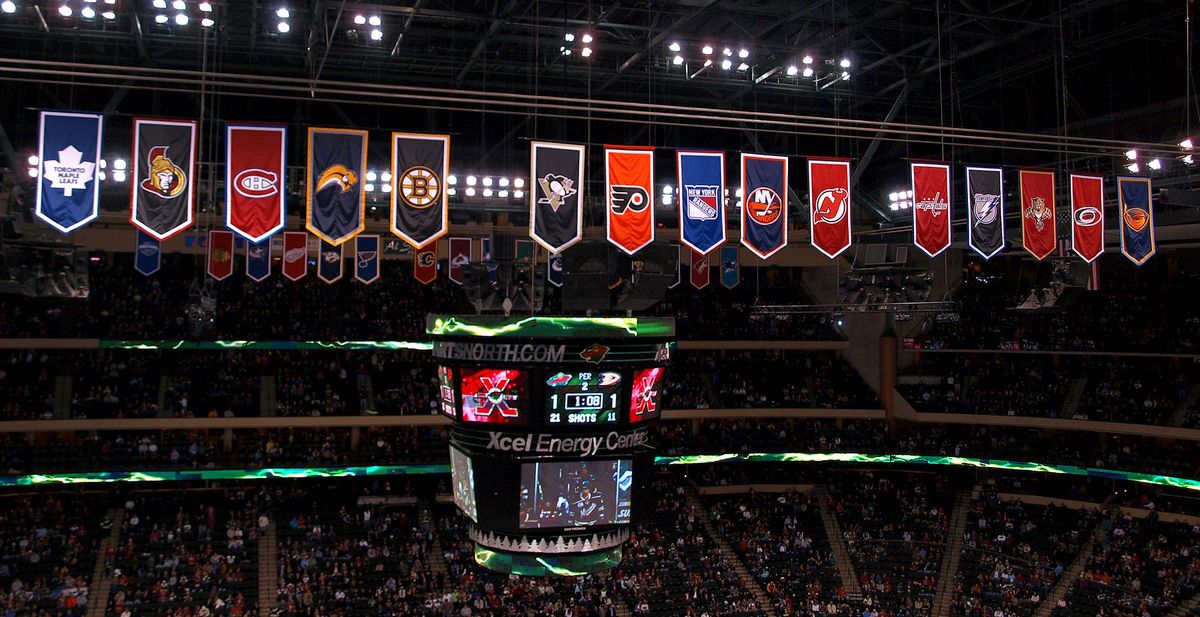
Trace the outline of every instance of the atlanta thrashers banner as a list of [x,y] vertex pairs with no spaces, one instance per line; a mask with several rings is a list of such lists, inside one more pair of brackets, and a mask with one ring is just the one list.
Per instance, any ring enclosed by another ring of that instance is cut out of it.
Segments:
[[530,237],[551,253],[562,251],[582,238],[584,159],[585,146],[534,141],[531,149],[530,216]]
[[392,136],[392,154],[391,231],[418,250],[444,235],[448,229],[448,199],[444,178],[449,165],[450,136],[446,135],[415,134],[395,132]]
[[361,234],[355,237],[355,266],[354,277],[359,283],[370,284],[378,280],[380,276],[379,236],[372,234]]
[[320,244],[320,251],[318,257],[318,278],[323,281],[331,284],[339,280],[343,277],[343,250],[341,245],[333,245],[321,239]]
[[1103,178],[1099,176],[1072,174],[1070,177],[1071,187],[1072,237],[1072,250],[1087,262],[1091,263],[1104,252],[1104,245]]
[[161,242],[192,225],[193,215],[196,122],[135,118],[134,123],[134,150],[131,185],[131,223]]
[[448,260],[448,279],[458,285],[462,285],[465,280],[464,270],[471,264],[472,241],[469,237],[453,237],[449,239]]
[[161,246],[158,241],[143,231],[137,228],[136,235],[135,270],[144,275],[148,276],[158,271],[161,265]]
[[724,197],[725,175],[724,152],[688,151],[677,151],[680,238],[682,243],[697,252],[706,255],[726,241]]
[[739,251],[737,246],[726,246],[721,248],[721,282],[724,287],[731,289],[737,285],[740,281]]
[[1023,237],[1022,244],[1029,253],[1039,260],[1044,259],[1056,250],[1058,242],[1056,224],[1054,181],[1054,173],[1050,171],[1030,170],[1019,171]]
[[625,147],[606,148],[606,172],[607,240],[626,253],[631,255],[652,242],[655,234],[655,221],[653,203],[653,148]]
[[99,194],[98,179],[103,119],[100,114],[92,114],[42,111],[39,116],[39,138],[37,160],[40,171],[37,176],[35,215],[62,233],[69,233],[87,224],[98,216]]
[[1156,245],[1150,180],[1146,178],[1120,177],[1118,181],[1118,195],[1120,203],[1121,237],[1122,253],[1137,265],[1142,265],[1156,253]]
[[741,153],[741,184],[743,191],[741,227],[741,243],[762,259],[766,259],[787,245],[787,186],[788,164],[787,157]]
[[286,127],[269,125],[229,124],[227,128],[226,155],[226,226],[252,243],[260,242],[282,229],[285,223]]
[[810,188],[810,233],[812,246],[830,258],[834,258],[851,246],[851,237],[850,164],[848,160],[811,158],[808,160]]
[[207,271],[209,275],[218,280],[223,280],[232,274],[234,266],[233,260],[234,246],[234,236],[233,232],[221,230],[210,230],[208,236],[208,264]]
[[702,254],[694,250],[690,250],[690,280],[693,287],[697,289],[703,289],[709,284],[710,274],[710,262],[708,254]]
[[437,246],[435,242],[423,249],[415,251],[413,258],[413,270],[414,278],[422,284],[427,285],[436,280],[437,274],[437,261],[436,252]]
[[915,163],[911,164],[911,172],[913,196],[913,222],[914,244],[929,256],[934,257],[948,248],[951,242],[950,179],[949,165],[937,163]]
[[306,228],[324,242],[337,246],[351,239],[365,228],[365,194],[362,183],[367,154],[367,131],[342,129],[308,128],[308,155],[306,173]]
[[1000,168],[968,167],[966,169],[966,196],[968,245],[985,259],[989,259],[1003,249],[1005,244],[1003,176]]

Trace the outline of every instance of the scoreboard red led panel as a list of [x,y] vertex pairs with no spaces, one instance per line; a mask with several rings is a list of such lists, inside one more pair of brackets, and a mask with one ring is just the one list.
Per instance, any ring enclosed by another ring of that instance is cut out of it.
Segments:
[[465,422],[471,422],[501,424],[528,424],[530,416],[528,386],[528,374],[526,370],[485,368],[487,369],[462,370],[461,390],[461,419]]

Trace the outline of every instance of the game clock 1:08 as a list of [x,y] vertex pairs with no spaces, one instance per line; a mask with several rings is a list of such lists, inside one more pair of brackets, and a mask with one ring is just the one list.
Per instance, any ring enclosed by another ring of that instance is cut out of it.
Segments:
[[619,394],[622,380],[620,373],[608,371],[602,372],[583,371],[576,373],[557,372],[546,379],[547,392],[546,397],[547,421],[551,424],[612,424],[617,422],[617,411],[620,400]]

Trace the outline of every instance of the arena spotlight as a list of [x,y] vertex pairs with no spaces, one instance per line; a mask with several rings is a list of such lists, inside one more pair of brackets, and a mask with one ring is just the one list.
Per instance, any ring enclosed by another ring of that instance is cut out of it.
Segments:
[[809,55],[807,55],[802,59],[802,63],[806,65],[810,65],[814,62],[813,58]]
[[367,20],[365,16],[361,14],[357,14],[353,19],[354,24],[359,25],[365,25]]
[[466,179],[466,184],[469,186],[475,186],[477,182],[477,178],[473,175],[469,175]]
[[1189,150],[1193,149],[1194,145],[1192,139],[1186,138],[1179,142],[1179,147],[1185,150]]
[[12,14],[16,12],[17,8],[16,4],[11,0],[3,0],[3,2],[0,2],[0,10],[7,14]]
[[794,65],[790,65],[786,70],[786,75],[789,77],[794,77],[799,73],[798,68]]
[[375,41],[379,41],[383,39],[383,34],[381,30],[377,29],[373,29],[370,34],[371,40]]
[[668,45],[669,51],[676,53],[681,52],[681,45],[677,42],[673,42]]
[[127,164],[125,160],[120,158],[118,158],[113,161],[113,170],[124,170],[127,168]]
[[153,7],[157,9],[166,9],[167,5],[165,0],[153,0]]
[[285,34],[290,31],[290,24],[285,21],[280,21],[277,25],[278,32]]
[[585,58],[590,57],[592,54],[592,49],[589,47],[583,47],[581,51],[581,56]]
[[663,195],[662,197],[662,201],[663,205],[671,205],[673,202],[673,197],[670,195]]
[[203,1],[198,4],[198,7],[201,12],[208,13],[212,12],[212,3],[205,1]]
[[749,54],[748,50],[744,48],[743,48],[739,50],[738,55],[739,59],[744,59],[748,58]]
[[521,178],[515,178],[513,181],[513,185],[514,187],[519,189],[524,187],[524,180]]
[[702,49],[702,53],[705,55],[711,55],[714,51],[712,46],[710,45],[705,45]]
[[113,181],[118,182],[125,182],[127,178],[126,172],[119,170],[114,170],[112,175]]
[[85,6],[81,11],[81,16],[87,19],[92,19],[96,17],[96,11],[89,6]]
[[665,195],[670,195],[672,192],[672,187],[669,185],[663,185],[662,188],[662,194]]
[[186,26],[189,22],[189,16],[183,13],[175,15],[175,23],[180,26]]
[[589,33],[584,33],[581,38],[581,42],[586,45],[590,44],[594,40],[592,35]]
[[216,22],[212,19],[207,17],[203,17],[201,21],[201,26],[206,28],[210,28],[214,26]]
[[1155,158],[1148,162],[1147,165],[1151,170],[1157,171],[1162,168],[1162,164],[1160,159]]
[[27,159],[27,163],[31,166],[37,166],[40,161],[38,155],[30,155]]
[[494,191],[490,188],[485,188],[482,192],[483,197],[492,197]]
[[1181,156],[1181,161],[1186,164],[1190,166],[1194,164],[1194,158],[1192,154],[1188,154],[1182,157]]
[[158,24],[165,24],[170,20],[167,16],[163,14],[159,14],[155,16],[155,22]]
[[502,189],[498,191],[498,195],[496,195],[500,198],[508,198],[509,194],[509,190]]
[[449,187],[446,192],[448,196],[455,196],[457,193],[457,189],[453,187]]
[[468,187],[465,192],[466,196],[471,197],[475,196],[475,189],[471,187]]
[[373,192],[375,189],[375,185],[372,183],[368,182],[363,185],[364,190],[368,192]]
[[749,69],[750,68],[748,64],[744,62],[738,65],[737,70],[741,72],[743,72]]
[[101,16],[106,20],[114,20],[116,17],[116,12],[108,10],[101,13]]
[[1128,164],[1124,167],[1130,172],[1133,173],[1139,173],[1140,167],[1137,162],[1132,163]]
[[66,17],[70,17],[73,13],[73,11],[69,5],[64,4],[59,7],[59,12],[61,16]]
[[482,185],[486,187],[491,187],[493,183],[493,179],[489,176],[482,178]]
[[290,19],[290,12],[288,8],[284,7],[280,7],[275,12],[277,17],[282,20]]
[[33,178],[37,178],[39,174],[38,169],[37,167],[30,167],[28,170],[28,175]]
[[381,182],[387,183],[391,183],[393,177],[390,171],[383,171],[379,177]]
[[1125,157],[1129,160],[1135,160],[1139,157],[1136,149],[1131,149],[1125,152]]
[[506,177],[501,177],[498,181],[498,186],[503,187],[508,187],[510,183],[509,179]]
[[674,65],[679,66],[683,64],[684,60],[684,58],[680,55],[675,55],[672,61]]
[[513,197],[516,199],[522,199],[524,196],[524,191],[521,190],[517,190],[513,192]]
[[840,60],[839,65],[842,69],[847,69],[851,67],[851,63],[850,59],[844,57]]
[[368,24],[373,27],[377,27],[381,26],[381,18],[377,15],[373,15],[368,18]]
[[849,80],[851,76],[849,72],[845,71],[841,71],[841,79],[845,81]]
[[392,186],[390,183],[386,183],[381,185],[381,191],[384,193],[390,193],[392,190]]
[[812,77],[814,73],[814,70],[810,67],[805,67],[802,73],[803,77],[808,78]]
[[732,62],[730,60],[726,59],[721,62],[721,68],[725,70],[729,70],[732,66]]
[[447,177],[447,183],[450,185],[456,185],[457,183],[457,176],[452,174],[448,176]]
[[564,35],[564,41],[569,42],[574,42],[576,36],[572,33],[567,33],[565,34]]

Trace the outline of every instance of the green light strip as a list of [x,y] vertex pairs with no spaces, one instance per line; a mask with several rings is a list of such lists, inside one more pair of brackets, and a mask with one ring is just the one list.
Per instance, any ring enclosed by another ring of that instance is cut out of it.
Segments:
[[432,342],[397,341],[267,341],[233,340],[198,341],[168,340],[100,340],[100,348],[109,349],[150,350],[407,350],[428,351],[432,349]]
[[562,317],[530,316],[515,320],[492,317],[436,316],[427,323],[427,333],[436,336],[456,335],[482,337],[527,336],[595,336],[618,334],[629,336],[672,336],[674,332],[673,320],[660,318],[610,317]]
[[588,573],[586,572],[569,570],[569,568],[561,567],[550,564],[543,558],[539,557],[535,560],[552,573],[559,576],[582,576]]
[[113,483],[118,482],[159,482],[182,481],[288,479],[393,475],[449,474],[449,464],[421,465],[295,468],[155,471],[108,472],[56,474],[37,474],[18,476],[0,476],[0,486],[22,486],[52,484]]

